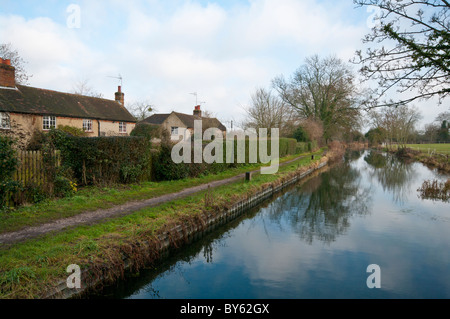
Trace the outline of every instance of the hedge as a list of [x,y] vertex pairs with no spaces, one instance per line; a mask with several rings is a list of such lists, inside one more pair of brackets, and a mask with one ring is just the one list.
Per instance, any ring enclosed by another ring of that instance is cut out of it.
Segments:
[[[229,168],[233,168],[249,164],[250,162],[249,153],[250,147],[250,143],[248,139],[245,140],[245,163],[238,163],[237,140],[234,141],[234,158],[233,163],[227,163],[227,153],[225,139],[223,145],[223,163],[214,163],[210,164],[203,161],[200,163],[184,163],[176,164],[172,161],[171,157],[172,147],[175,145],[162,144],[159,151],[153,154],[153,166],[152,170],[157,181],[168,180],[174,180],[201,176],[199,175],[214,174],[219,173]],[[280,138],[279,145],[279,157],[284,157],[297,154],[297,142],[295,139],[285,138]],[[194,145],[191,145],[191,162],[194,158]],[[257,162],[260,163],[259,152],[259,143],[257,143]],[[268,142],[267,149],[270,155],[271,147],[271,142],[269,139]],[[204,147],[210,143],[205,141],[202,145]]]
[[137,182],[151,179],[151,165],[150,142],[146,138],[140,137],[74,137],[67,136],[63,143],[59,143],[59,147],[62,153],[63,161],[63,165],[70,167],[74,174],[74,176],[81,185],[96,184],[125,183]]

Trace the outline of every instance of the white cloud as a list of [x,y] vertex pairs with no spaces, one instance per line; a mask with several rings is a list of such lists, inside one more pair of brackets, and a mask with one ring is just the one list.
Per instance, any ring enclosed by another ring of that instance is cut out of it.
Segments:
[[194,101],[189,93],[196,90],[207,103],[204,107],[225,119],[241,117],[235,113],[243,114],[241,106],[249,101],[251,92],[258,86],[270,86],[271,79],[280,74],[289,75],[303,63],[305,57],[315,53],[323,54],[336,53],[346,60],[353,52],[364,32],[364,27],[350,23],[337,15],[338,10],[329,10],[322,3],[289,0],[272,0],[252,1],[230,7],[213,3],[202,5],[195,1],[164,2],[155,0],[150,2],[138,1],[123,3],[114,0],[107,8],[97,2],[81,2],[81,29],[69,29],[53,17],[36,17],[0,16],[1,35],[2,41],[11,42],[29,63],[29,71],[33,74],[32,85],[61,90],[70,90],[77,79],[87,78],[92,86],[106,96],[112,98],[117,82],[107,76],[123,75],[126,101],[150,100],[162,113],[173,109],[188,113],[192,112]]

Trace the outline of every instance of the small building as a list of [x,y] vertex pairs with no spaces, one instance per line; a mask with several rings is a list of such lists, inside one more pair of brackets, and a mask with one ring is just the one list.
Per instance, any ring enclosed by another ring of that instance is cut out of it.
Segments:
[[89,137],[108,136],[126,136],[133,130],[136,124],[136,120],[124,106],[124,94],[119,86],[115,96],[115,100],[111,100],[60,92],[15,84],[15,69],[8,60],[0,59],[0,134],[6,134],[18,137],[21,145],[25,145],[35,131],[48,131],[59,126],[71,126],[84,130]]
[[164,129],[169,132],[171,136],[171,140],[175,141],[179,140],[179,136],[186,136],[185,131],[189,130],[192,136],[194,132],[194,121],[198,120],[202,120],[202,125],[203,131],[208,128],[216,128],[220,130],[225,138],[227,129],[217,118],[208,118],[202,117],[202,112],[200,106],[196,106],[192,115],[182,113],[174,112],[167,114],[155,114],[149,117],[138,123],[160,125],[162,129]]

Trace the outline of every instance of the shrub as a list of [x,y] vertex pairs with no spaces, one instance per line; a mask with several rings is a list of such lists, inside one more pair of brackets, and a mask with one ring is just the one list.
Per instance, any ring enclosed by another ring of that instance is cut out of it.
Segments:
[[0,208],[5,206],[9,200],[9,196],[17,192],[21,184],[12,180],[12,176],[16,169],[18,162],[15,151],[13,147],[13,141],[9,137],[5,137],[0,135]]
[[82,137],[74,137],[68,136],[60,142],[60,149],[62,153],[63,165],[70,167],[79,183],[83,185],[92,184],[106,184],[138,182],[144,180],[149,180],[151,177],[151,166],[150,141],[142,137],[94,137],[90,138]]
[[153,138],[161,138],[161,128],[159,125],[155,125],[143,123],[141,123],[136,125],[134,129],[130,134],[130,136],[138,136],[146,138],[151,141]]
[[293,139],[294,138],[299,142],[306,142],[310,141],[308,134],[302,126],[299,126],[295,131],[293,135]]

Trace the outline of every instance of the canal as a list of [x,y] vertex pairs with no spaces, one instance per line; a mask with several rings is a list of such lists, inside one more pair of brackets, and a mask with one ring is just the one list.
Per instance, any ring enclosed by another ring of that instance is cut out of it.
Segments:
[[[170,257],[157,267],[143,271],[137,276],[118,283],[102,292],[101,298],[142,299],[242,299],[368,298],[450,298],[450,203],[420,198],[418,189],[426,179],[444,181],[448,178],[418,163],[406,163],[387,154],[371,151],[349,152],[344,161],[295,185],[234,221]],[[377,269],[368,269],[368,265],[378,265]],[[368,288],[370,283],[380,287]]]

